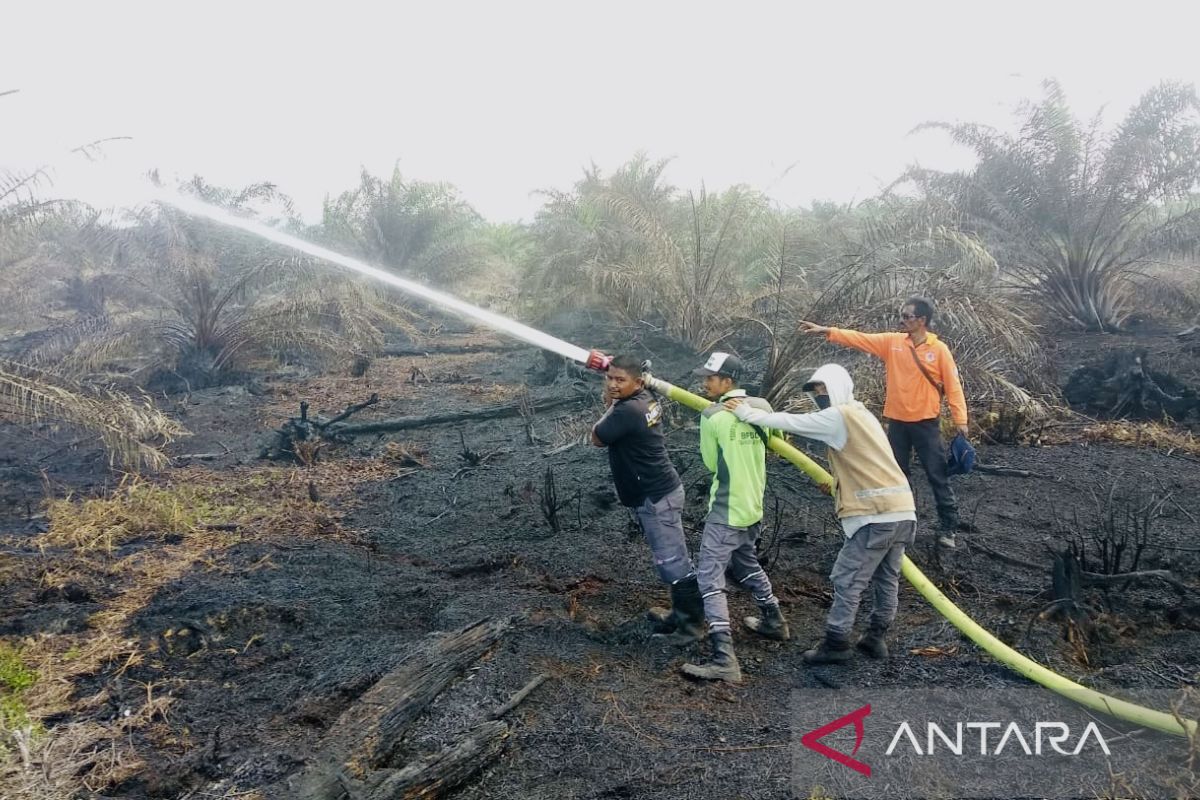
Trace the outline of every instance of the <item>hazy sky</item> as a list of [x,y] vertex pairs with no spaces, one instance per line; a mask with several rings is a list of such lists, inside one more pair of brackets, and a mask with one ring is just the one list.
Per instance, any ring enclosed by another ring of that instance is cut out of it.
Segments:
[[[1095,2],[651,2],[325,2],[62,3],[6,1],[0,8],[0,90],[21,90],[0,100],[0,165],[79,161],[62,155],[72,147],[111,135],[134,138],[106,146],[110,167],[135,175],[150,167],[234,186],[269,179],[293,196],[304,216],[315,220],[323,197],[354,185],[360,167],[386,174],[396,162],[407,177],[451,182],[489,220],[530,219],[539,204],[536,189],[569,187],[591,161],[609,170],[639,151],[674,159],[667,176],[677,186],[751,184],[785,206],[868,197],[914,161],[943,168],[969,163],[936,133],[909,134],[922,120],[973,120],[1008,126],[1015,102],[1038,95],[1042,78],[1058,77],[1078,112],[1089,118],[1102,104],[1117,119],[1146,88],[1167,77],[1200,84],[1200,2],[1113,3],[1107,13]],[[93,191],[88,178],[60,171],[59,191]]]

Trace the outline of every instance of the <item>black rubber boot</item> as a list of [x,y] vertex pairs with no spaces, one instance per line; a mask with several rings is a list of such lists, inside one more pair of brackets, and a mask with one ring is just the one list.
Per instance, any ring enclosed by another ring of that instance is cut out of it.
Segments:
[[743,619],[747,628],[763,637],[779,641],[785,641],[791,638],[788,624],[782,613],[778,602],[766,605],[760,606],[761,617],[750,616]]
[[690,677],[703,680],[721,680],[736,684],[740,683],[742,678],[739,663],[733,648],[731,634],[727,630],[711,633],[712,657],[708,662],[699,665],[685,664],[681,668],[683,673]]
[[686,646],[703,639],[705,635],[705,621],[703,603],[696,576],[691,576],[671,586],[672,600],[673,607],[667,616],[673,623],[670,632],[660,632],[653,635],[655,639],[663,640],[675,646]]
[[856,644],[857,649],[873,659],[888,659],[890,655],[886,641],[887,627],[870,626]]
[[651,624],[652,631],[656,634],[667,634],[675,632],[678,623],[678,617],[674,608],[667,608],[656,606],[647,610],[646,617]]
[[817,647],[806,651],[801,655],[806,664],[821,664],[844,663],[853,659],[854,653],[847,638],[827,631],[824,638]]
[[956,538],[956,533],[960,527],[958,517],[956,513],[951,513],[940,516],[936,542],[939,547],[949,550],[955,549],[957,545]]
[[646,613],[647,620],[651,622],[654,634],[669,634],[675,632],[680,622],[680,607],[687,604],[689,597],[694,593],[699,594],[697,579],[694,575],[670,586],[672,608],[665,608],[657,606],[649,608]]

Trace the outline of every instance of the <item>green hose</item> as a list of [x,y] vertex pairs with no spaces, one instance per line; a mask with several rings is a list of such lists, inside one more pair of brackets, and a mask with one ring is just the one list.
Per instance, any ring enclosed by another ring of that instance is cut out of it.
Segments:
[[[1076,683],[1023,655],[1001,641],[977,623],[945,596],[906,555],[902,564],[902,572],[911,585],[942,615],[983,650],[1018,673],[1052,691],[1082,705],[1138,725],[1181,736],[1196,736],[1198,723],[1109,696]],[[768,447],[799,468],[818,485],[832,487],[834,479],[827,471],[780,437],[770,437]],[[670,399],[699,412],[712,405],[711,401],[647,374],[645,380],[647,386]]]
[[[781,437],[773,436],[768,439],[768,447],[797,467],[819,486],[828,486],[831,492],[834,480],[822,467]],[[700,412],[712,405],[711,401],[647,374],[643,376],[645,384],[656,392],[695,411]]]

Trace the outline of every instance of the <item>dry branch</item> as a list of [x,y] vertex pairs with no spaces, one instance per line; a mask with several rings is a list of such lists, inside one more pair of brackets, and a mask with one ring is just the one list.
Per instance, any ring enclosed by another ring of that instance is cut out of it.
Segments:
[[988,547],[976,539],[972,539],[971,546],[979,549],[983,552],[1002,562],[1036,572],[1043,572],[1047,569],[1044,565],[1040,565],[998,552]]
[[974,465],[974,471],[985,474],[1008,477],[1034,478],[1045,479],[1047,476],[1027,470],[996,465],[978,464]]
[[[1170,570],[1158,569],[1111,574],[1106,574],[1084,571],[1078,573],[1083,582],[1089,585],[1105,585],[1127,581],[1136,581],[1159,580],[1169,585],[1181,594],[1192,593],[1200,593],[1200,588],[1190,586],[1177,579]],[[975,540],[972,545],[991,557],[1010,565],[1020,567],[1035,572],[1047,572],[1046,566],[1037,564],[998,552]]]
[[329,426],[339,423],[355,413],[378,403],[380,398],[377,394],[373,393],[367,400],[356,404],[352,404],[340,413],[327,421],[319,421],[314,423],[319,429],[323,429]]
[[521,703],[534,691],[547,680],[549,676],[545,674],[539,674],[532,679],[521,689],[512,695],[508,701],[503,705],[489,714],[489,719],[494,720],[499,720],[516,708]]
[[426,348],[406,347],[386,347],[381,350],[381,355],[391,357],[422,357],[434,355],[444,355],[486,353],[501,353],[530,348],[532,346],[524,343],[498,343],[496,344],[464,345],[443,345]]
[[1063,394],[1070,404],[1103,416],[1115,418],[1160,419],[1165,415],[1177,420],[1182,420],[1200,405],[1196,390],[1188,386],[1175,376],[1151,367],[1149,353],[1144,349],[1110,352],[1102,364],[1080,366],[1070,375]]
[[274,432],[272,441],[262,448],[258,457],[268,459],[291,458],[307,465],[313,462],[328,432],[352,415],[379,402],[379,395],[374,393],[366,400],[349,406],[331,419],[325,419],[321,417],[308,418],[309,402],[301,401],[299,417],[292,417]]
[[1159,569],[1155,570],[1146,570],[1114,574],[1105,574],[1089,572],[1084,572],[1080,575],[1087,584],[1105,585],[1127,581],[1159,580],[1169,585],[1181,594],[1192,593],[1200,593],[1200,588],[1192,587],[1178,580],[1170,570]]

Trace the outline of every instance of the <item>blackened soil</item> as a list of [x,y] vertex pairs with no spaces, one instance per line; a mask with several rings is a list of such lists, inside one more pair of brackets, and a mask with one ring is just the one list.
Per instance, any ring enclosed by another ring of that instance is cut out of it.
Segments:
[[[103,794],[126,797],[220,796],[257,789],[275,797],[281,780],[300,769],[338,715],[426,636],[488,617],[513,615],[517,623],[495,651],[439,699],[408,742],[413,755],[428,752],[454,739],[539,672],[552,678],[515,711],[509,748],[460,796],[548,798],[780,798],[792,796],[790,700],[793,689],[850,686],[1002,687],[1025,682],[986,657],[905,584],[891,661],[806,669],[799,654],[818,638],[829,595],[827,575],[840,543],[829,501],[772,457],[763,553],[795,638],[785,644],[757,641],[742,629],[735,634],[745,679],[741,686],[697,685],[679,675],[680,664],[705,655],[699,647],[680,652],[650,641],[643,611],[667,600],[653,576],[646,548],[613,497],[605,454],[582,441],[589,424],[601,411],[597,382],[531,349],[513,352],[382,359],[365,376],[268,379],[254,394],[237,385],[172,398],[166,404],[195,434],[171,446],[173,455],[217,454],[198,463],[216,471],[252,464],[265,437],[305,400],[327,416],[377,391],[384,400],[354,421],[469,409],[514,399],[524,386],[534,396],[591,388],[583,403],[537,415],[529,439],[522,418],[510,418],[368,436],[322,453],[320,459],[383,459],[400,444],[429,463],[360,482],[342,506],[345,524],[359,539],[292,537],[287,530],[235,545],[164,585],[132,619],[127,633],[157,654],[129,668],[116,663],[78,681],[79,698],[108,689],[108,707],[79,714],[116,714],[141,702],[140,687],[152,682],[174,698],[169,716],[135,732],[144,771]],[[1167,569],[1194,586],[1200,569],[1200,464],[1190,457],[1107,444],[980,448],[981,461],[1033,472],[1033,478],[973,474],[955,483],[969,527],[952,559],[933,560],[929,529],[924,527],[912,557],[970,616],[1030,656],[1082,683],[1107,692],[1194,685],[1200,670],[1200,593],[1182,596],[1154,580],[1086,591],[1080,599],[1096,611],[1086,653],[1064,639],[1060,623],[1036,618],[1049,601],[1051,553],[1074,541],[1099,570],[1098,536],[1107,516],[1164,499],[1136,568]],[[23,454],[6,446],[8,475],[0,502],[13,560],[30,559],[44,523],[36,511],[46,481],[53,492],[101,490],[114,482],[95,451],[59,448],[62,440],[47,435]],[[34,575],[14,568],[0,590],[4,635],[17,639],[79,629],[120,587],[44,593]],[[670,448],[687,488],[689,541],[697,546],[708,479],[698,458],[696,417],[681,408],[671,418]],[[637,330],[640,352],[652,353],[659,373],[678,379],[696,358]],[[1066,364],[1103,350],[1104,342],[1076,338]],[[542,510],[550,477],[560,506],[554,531]],[[749,596],[733,594],[734,619],[754,612]],[[606,330],[591,344],[610,347],[631,332]],[[928,491],[920,491],[922,519],[931,519]],[[1195,363],[1174,351],[1173,361],[1195,374]],[[985,550],[1039,566],[1029,570]],[[1134,567],[1128,551],[1119,567]]]

